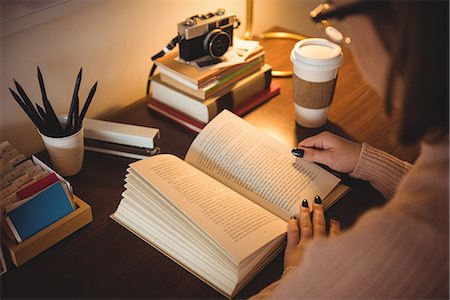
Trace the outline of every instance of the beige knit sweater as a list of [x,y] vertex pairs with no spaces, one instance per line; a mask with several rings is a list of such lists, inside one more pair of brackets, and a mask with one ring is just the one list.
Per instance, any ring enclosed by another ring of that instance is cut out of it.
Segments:
[[351,175],[357,178],[369,180],[374,187],[390,200],[384,207],[373,209],[362,215],[355,225],[334,239],[315,239],[307,246],[302,264],[283,275],[281,279],[260,292],[253,298],[294,299],[314,299],[318,298],[348,299],[355,298],[364,299],[421,298],[449,298],[449,150],[447,141],[431,146],[423,143],[421,147],[421,154],[413,166],[364,143],[357,166]]

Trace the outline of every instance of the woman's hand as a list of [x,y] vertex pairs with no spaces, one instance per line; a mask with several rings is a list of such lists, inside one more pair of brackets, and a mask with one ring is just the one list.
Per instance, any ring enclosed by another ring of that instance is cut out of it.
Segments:
[[361,144],[353,142],[328,132],[322,132],[317,135],[305,139],[299,142],[298,145],[297,156],[304,155],[298,159],[313,162],[320,163],[325,165],[336,171],[344,173],[349,173],[354,170],[358,161],[361,150]]
[[[308,205],[308,201],[305,199],[299,209],[300,210],[299,221],[294,217],[289,220],[287,227],[287,243],[284,258],[284,269],[285,271],[290,268],[295,267],[301,263],[305,246],[312,238],[322,237],[326,237],[326,225],[324,213],[320,197],[316,195],[313,206],[312,222]],[[339,233],[340,233],[340,223],[337,219],[333,218],[330,221],[330,227],[329,236],[332,237]]]

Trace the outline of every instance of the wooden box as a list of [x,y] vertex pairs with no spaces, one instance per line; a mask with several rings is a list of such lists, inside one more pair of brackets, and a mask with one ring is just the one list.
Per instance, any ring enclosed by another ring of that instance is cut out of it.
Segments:
[[93,220],[92,211],[90,206],[75,195],[73,195],[73,202],[78,206],[76,210],[47,227],[20,243],[17,243],[13,237],[8,234],[4,234],[2,238],[8,249],[13,262],[18,267],[40,253],[44,251],[63,239],[89,223]]

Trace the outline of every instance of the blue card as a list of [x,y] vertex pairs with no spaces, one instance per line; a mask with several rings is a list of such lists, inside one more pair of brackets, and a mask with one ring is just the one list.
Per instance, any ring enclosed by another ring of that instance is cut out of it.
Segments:
[[41,192],[25,203],[9,212],[6,216],[8,217],[22,240],[24,240],[31,236],[70,213],[74,210],[70,201],[63,187],[61,182],[58,182]]

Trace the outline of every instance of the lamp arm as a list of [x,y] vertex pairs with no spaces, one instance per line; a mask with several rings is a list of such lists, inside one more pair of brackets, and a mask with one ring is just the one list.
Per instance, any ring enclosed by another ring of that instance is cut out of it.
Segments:
[[252,34],[253,18],[253,0],[247,0],[246,3],[246,25],[245,32],[243,38],[243,39],[248,40],[252,38]]

